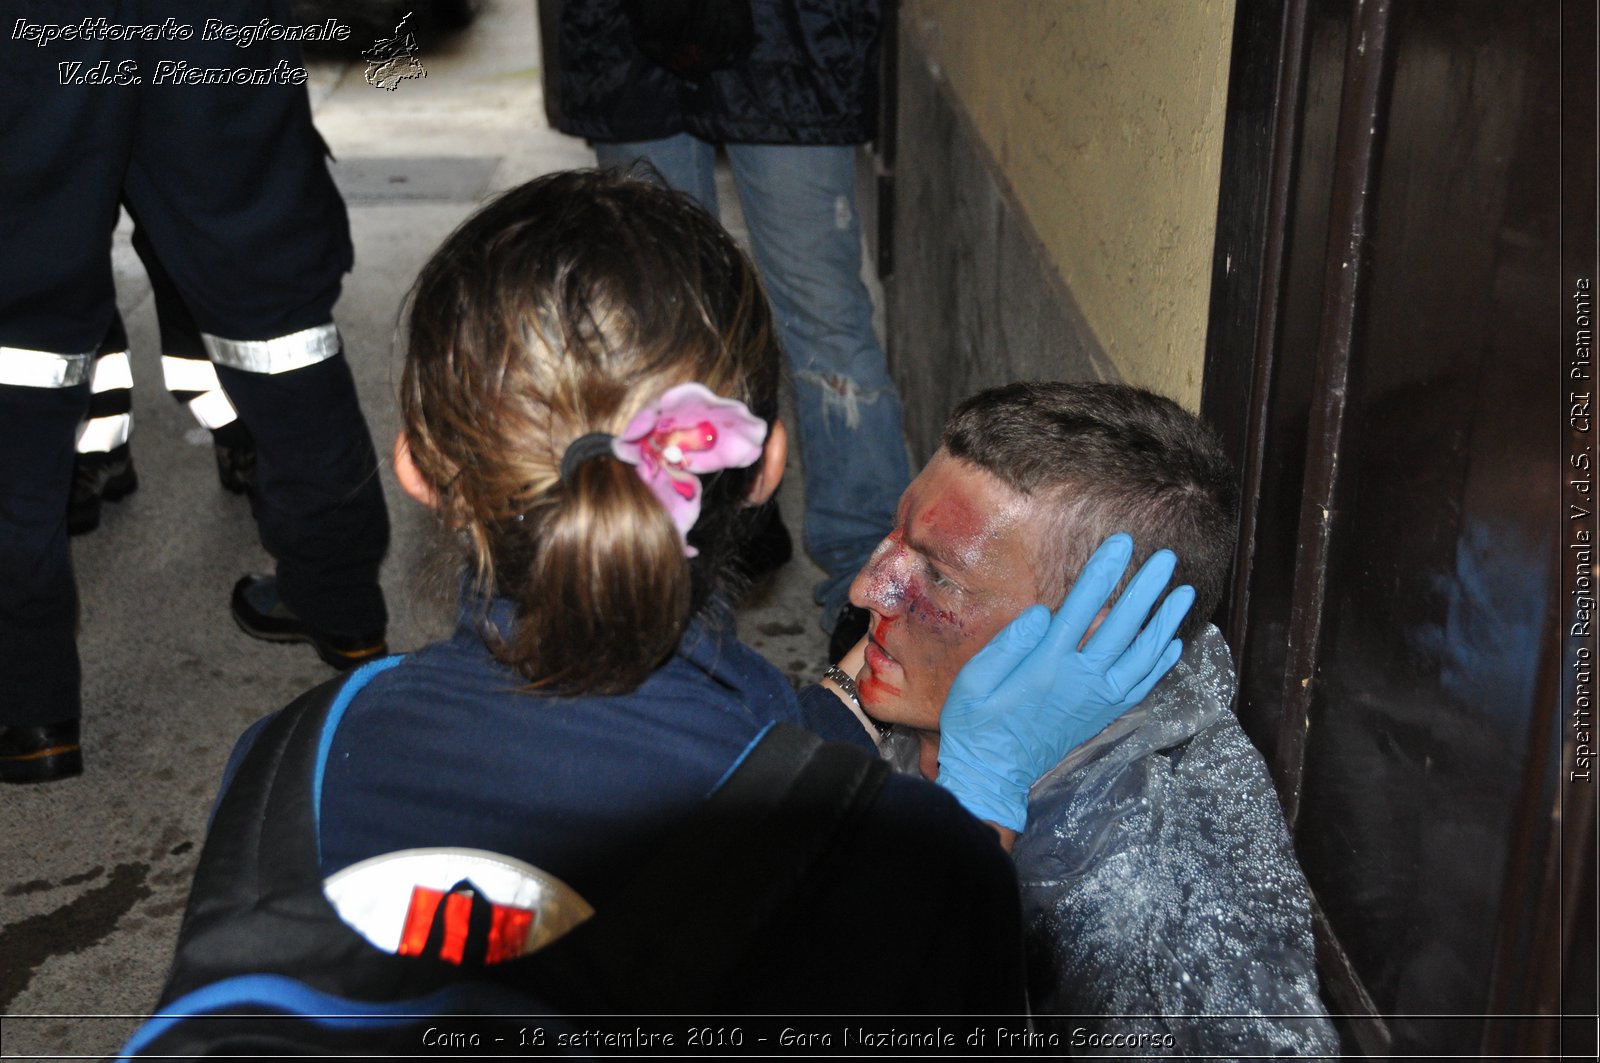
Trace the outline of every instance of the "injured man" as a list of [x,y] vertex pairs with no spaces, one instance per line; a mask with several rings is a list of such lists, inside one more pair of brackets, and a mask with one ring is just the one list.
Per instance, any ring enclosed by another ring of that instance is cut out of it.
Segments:
[[1042,383],[1005,386],[980,393],[959,406],[946,426],[941,448],[901,499],[896,526],[853,583],[851,602],[872,612],[868,637],[840,665],[856,678],[858,704],[879,727],[884,753],[932,778],[940,772],[940,712],[960,703],[957,677],[966,663],[1008,668],[1020,657],[1002,651],[1007,639],[1041,637],[1050,610],[1059,607],[1097,544],[1117,532],[1131,534],[1137,562],[1163,547],[1177,554],[1176,581],[1195,587],[1179,662],[1147,696],[1032,785],[1014,857],[1023,897],[1034,1013],[1082,1046],[1217,1057],[1338,1054],[1338,1040],[1318,996],[1308,894],[1265,764],[1231,713],[1235,675],[1228,647],[1209,619],[1220,599],[1232,558],[1237,504],[1232,472],[1209,430],[1170,400],[1122,385]]

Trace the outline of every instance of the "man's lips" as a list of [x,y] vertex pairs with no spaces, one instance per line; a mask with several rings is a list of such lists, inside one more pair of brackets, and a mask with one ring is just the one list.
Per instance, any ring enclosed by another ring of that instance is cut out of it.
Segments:
[[889,668],[898,667],[898,663],[894,659],[874,638],[869,638],[864,651],[864,657],[866,662],[876,673],[880,673]]

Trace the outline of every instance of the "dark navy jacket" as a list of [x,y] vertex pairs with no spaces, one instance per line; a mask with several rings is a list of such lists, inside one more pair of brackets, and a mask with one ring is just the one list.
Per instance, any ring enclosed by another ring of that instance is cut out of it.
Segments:
[[510,624],[511,605],[498,600],[485,620],[473,604],[464,608],[454,637],[408,655],[401,664],[373,677],[352,702],[333,737],[320,795],[322,863],[326,873],[375,855],[410,847],[463,846],[504,853],[553,873],[596,904],[649,839],[702,802],[768,723],[802,723],[790,685],[771,665],[731,635],[731,619],[721,616],[693,621],[677,652],[635,691],[626,695],[556,698],[519,692],[526,680],[494,658],[479,630],[480,623]]
[[621,142],[659,139],[685,132],[712,142],[820,145],[858,144],[872,138],[876,114],[877,55],[882,16],[878,0],[751,0],[756,42],[746,58],[701,80],[687,80],[650,61],[636,46],[621,0],[564,0],[560,29],[561,129],[593,140]]
[[[522,859],[566,882],[603,914],[628,880],[682,827],[774,721],[796,723],[870,746],[856,720],[826,690],[808,688],[803,712],[782,673],[734,637],[731,613],[713,606],[692,623],[677,652],[637,690],[625,695],[558,699],[519,692],[521,678],[494,659],[481,632],[481,609],[467,606],[453,638],[430,645],[371,675],[336,720],[318,790],[320,862],[324,876],[374,855],[439,845],[485,849]],[[848,820],[798,883],[776,880],[762,932],[749,940],[718,1004],[735,1011],[811,1006],[830,1011],[1014,1014],[1022,1009],[1021,917],[1014,873],[991,830],[966,813],[948,793],[921,779],[890,773],[868,809]],[[238,743],[229,775],[261,728],[257,724]],[[494,603],[490,622],[509,624],[510,603]],[[741,831],[729,826],[726,841],[730,857],[740,847]]]

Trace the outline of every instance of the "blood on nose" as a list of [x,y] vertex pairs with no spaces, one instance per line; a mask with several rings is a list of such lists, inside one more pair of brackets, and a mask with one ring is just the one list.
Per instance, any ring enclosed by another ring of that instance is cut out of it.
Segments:
[[907,595],[908,578],[907,554],[894,535],[880,545],[862,574],[864,583],[861,593],[870,607],[885,614],[893,613],[901,607]]

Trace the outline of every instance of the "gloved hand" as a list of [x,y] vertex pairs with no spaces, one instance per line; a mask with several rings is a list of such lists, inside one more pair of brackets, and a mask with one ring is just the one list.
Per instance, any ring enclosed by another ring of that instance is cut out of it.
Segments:
[[1183,644],[1173,636],[1194,601],[1194,589],[1186,585],[1174,589],[1141,634],[1140,626],[1175,571],[1176,557],[1168,550],[1157,551],[1141,568],[1083,650],[1078,645],[1121,578],[1132,555],[1133,541],[1121,532],[1107,538],[1088,561],[1056,616],[1037,604],[1022,612],[963,667],[952,685],[942,713],[938,782],[976,816],[1020,832],[1025,824],[1028,794],[1032,784],[1074,749],[1140,702],[1180,657]]

